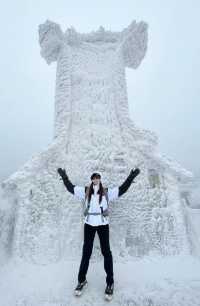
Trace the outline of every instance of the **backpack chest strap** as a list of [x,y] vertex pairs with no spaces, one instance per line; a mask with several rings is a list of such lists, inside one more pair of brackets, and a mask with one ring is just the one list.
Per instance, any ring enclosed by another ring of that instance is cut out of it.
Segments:
[[[87,223],[89,219],[90,214],[91,215],[101,215],[102,217],[102,222],[104,222],[104,217],[108,216],[108,210],[107,208],[104,212],[103,209],[104,208],[100,206],[101,212],[102,213],[89,213],[90,204],[88,201],[87,206],[84,212],[84,216],[88,217],[87,218]],[[84,204],[85,204],[88,198],[89,194],[89,187],[86,188],[85,196],[85,200]],[[104,188],[103,191],[103,195],[105,196],[107,203],[108,206],[108,195],[106,190]]]

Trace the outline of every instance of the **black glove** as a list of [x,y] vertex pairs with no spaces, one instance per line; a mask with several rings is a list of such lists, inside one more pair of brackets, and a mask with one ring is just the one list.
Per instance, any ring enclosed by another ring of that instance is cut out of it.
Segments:
[[136,169],[132,169],[130,175],[131,173],[131,177],[134,179],[138,174],[139,176],[140,170],[139,168],[134,168]]
[[59,168],[58,167],[57,171],[61,177],[63,179],[69,178],[68,177],[66,173],[65,169]]

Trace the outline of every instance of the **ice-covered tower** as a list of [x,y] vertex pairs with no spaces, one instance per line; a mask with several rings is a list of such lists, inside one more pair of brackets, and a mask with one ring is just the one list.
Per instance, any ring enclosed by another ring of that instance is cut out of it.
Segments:
[[[12,203],[11,220],[12,230],[8,227],[9,236],[13,239],[4,238],[5,246],[14,256],[19,256],[39,263],[77,256],[80,249],[82,237],[82,205],[68,193],[59,178],[56,169],[63,166],[73,183],[80,185],[88,185],[91,171],[98,170],[103,174],[103,185],[108,186],[119,185],[126,177],[136,164],[141,163],[141,174],[125,195],[110,206],[111,212],[111,242],[115,257],[126,256],[143,256],[153,252],[159,254],[173,254],[186,253],[190,251],[184,220],[179,191],[178,182],[188,177],[189,173],[173,162],[159,154],[157,147],[157,138],[152,132],[136,128],[129,115],[125,71],[126,67],[137,69],[145,55],[147,48],[147,24],[143,22],[133,22],[121,32],[106,31],[101,26],[98,31],[87,34],[78,33],[74,28],[68,28],[64,34],[59,25],[50,21],[46,22],[39,26],[39,38],[41,49],[41,54],[48,64],[57,60],[56,90],[55,97],[55,134],[51,145],[43,152],[32,158],[18,171],[9,177],[2,185],[6,195]],[[96,242],[96,256],[98,253],[98,243]]]

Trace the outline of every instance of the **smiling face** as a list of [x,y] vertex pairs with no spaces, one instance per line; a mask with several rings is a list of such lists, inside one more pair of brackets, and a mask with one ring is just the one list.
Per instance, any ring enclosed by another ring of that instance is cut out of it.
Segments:
[[93,185],[97,185],[100,184],[101,180],[101,175],[98,173],[93,173],[91,176],[91,180],[93,184]]
[[98,185],[100,183],[101,179],[97,177],[94,177],[92,180],[93,185]]

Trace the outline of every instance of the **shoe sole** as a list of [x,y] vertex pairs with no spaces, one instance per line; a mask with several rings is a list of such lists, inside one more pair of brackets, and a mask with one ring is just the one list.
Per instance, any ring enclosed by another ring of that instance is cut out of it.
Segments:
[[83,288],[82,290],[74,290],[74,295],[78,297],[82,295],[88,285],[88,283],[86,283]]

